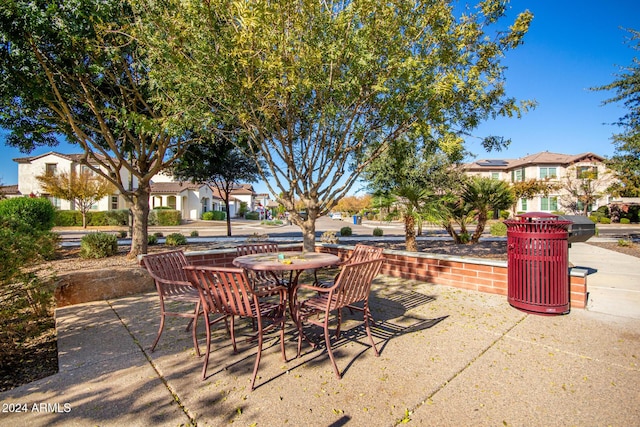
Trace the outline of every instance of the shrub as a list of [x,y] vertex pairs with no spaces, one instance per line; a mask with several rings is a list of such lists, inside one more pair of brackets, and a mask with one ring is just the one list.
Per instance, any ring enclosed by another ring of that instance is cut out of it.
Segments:
[[214,219],[214,212],[212,211],[207,211],[202,214],[202,220],[209,221]]
[[504,220],[509,218],[511,213],[509,210],[501,210],[500,213],[500,218]]
[[620,224],[630,224],[631,222],[632,221],[628,218],[621,218],[620,220]]
[[55,226],[69,227],[82,225],[82,219],[81,212],[77,211],[67,211],[57,210],[55,214],[54,223]]
[[246,212],[244,215],[245,219],[250,220],[259,220],[259,213],[257,212]]
[[159,226],[175,226],[181,224],[181,212],[176,210],[158,210],[154,212],[156,212],[157,220]]
[[172,233],[167,236],[165,241],[166,245],[171,246],[187,245],[187,240],[185,236],[179,233]]
[[490,230],[490,234],[493,236],[506,236],[507,234],[507,225],[502,222],[496,222],[491,225]]
[[320,240],[322,243],[333,244],[337,244],[339,243],[339,239],[335,232],[333,231],[325,231],[321,236]]
[[343,236],[350,236],[352,235],[352,231],[351,227],[345,226],[340,229],[340,235]]
[[148,245],[156,245],[158,242],[158,238],[155,234],[151,234],[149,235],[148,236]]
[[611,222],[610,218],[602,217],[599,222],[602,224],[610,224]]
[[45,198],[16,197],[18,198],[11,198],[0,201],[0,218],[14,218],[25,222],[34,229],[39,230],[49,230],[54,226],[55,213],[55,209],[49,200]]
[[633,244],[631,240],[625,239],[619,239],[617,243],[618,246],[623,247],[629,247],[633,246]]
[[270,238],[268,234],[260,234],[256,232],[251,235],[247,237],[246,242],[259,242],[266,241]]
[[213,220],[219,220],[217,221],[226,220],[226,212],[222,211],[213,211]]
[[193,237],[197,237],[199,236],[199,232],[197,230],[193,230],[192,232],[191,230],[190,236]]
[[81,239],[80,252],[80,256],[83,258],[103,258],[115,255],[118,249],[117,241],[117,237],[112,234],[98,232],[96,233],[90,233],[86,235]]
[[164,236],[162,232],[156,232],[152,234],[157,238],[162,238]]
[[373,236],[377,236],[378,237],[383,236],[383,229],[377,227],[373,229]]
[[588,217],[592,222],[597,223],[599,222],[602,217],[597,215],[592,215]]
[[117,236],[120,238],[126,238],[128,233],[126,230],[120,230],[119,232],[118,230]]

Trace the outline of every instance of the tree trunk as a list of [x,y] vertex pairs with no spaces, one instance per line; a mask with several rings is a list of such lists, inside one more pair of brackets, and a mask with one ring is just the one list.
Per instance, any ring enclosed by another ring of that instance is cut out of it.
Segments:
[[405,232],[406,251],[417,252],[416,234],[415,227],[415,217],[411,214],[404,214]]
[[148,241],[148,230],[149,202],[150,189],[148,183],[145,187],[141,183],[133,195],[133,203],[131,207],[133,217],[132,240],[130,251],[127,256],[129,258],[134,258],[140,255],[147,253]]
[[478,215],[478,221],[475,232],[474,233],[471,238],[470,243],[478,243],[479,240],[485,228],[487,220],[487,215],[482,213]]
[[83,229],[86,229],[87,227],[86,212],[84,211],[81,212],[82,216],[82,219]]
[[226,224],[227,226],[227,235],[228,237],[232,236],[231,220],[230,215],[230,207],[227,199],[225,202]]
[[450,221],[446,222],[442,224],[445,229],[449,235],[453,238],[455,244],[460,244],[461,240]]

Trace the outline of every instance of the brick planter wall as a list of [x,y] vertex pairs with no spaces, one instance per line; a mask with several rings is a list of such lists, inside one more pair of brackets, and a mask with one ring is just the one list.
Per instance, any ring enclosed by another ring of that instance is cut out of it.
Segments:
[[[389,276],[415,280],[506,296],[508,292],[507,281],[507,262],[483,259],[390,250],[386,250],[382,253],[387,261],[383,265],[381,273]],[[572,308],[585,308],[587,301],[587,276],[586,271],[578,269],[570,269],[570,300]],[[211,265],[232,266],[235,250],[226,249],[209,251],[186,253],[189,260],[195,264],[204,265]],[[332,253],[343,259],[347,259],[354,246],[340,245],[318,244],[315,251]],[[301,244],[281,245],[282,251],[299,251],[303,248]]]

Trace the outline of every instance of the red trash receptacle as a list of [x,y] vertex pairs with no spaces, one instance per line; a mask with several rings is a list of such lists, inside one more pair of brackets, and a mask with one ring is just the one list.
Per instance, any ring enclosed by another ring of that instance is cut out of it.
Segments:
[[568,256],[568,229],[572,222],[558,219],[557,215],[539,212],[518,215],[519,219],[505,221],[507,228],[508,274],[508,301],[515,308],[538,314],[564,314],[570,311]]

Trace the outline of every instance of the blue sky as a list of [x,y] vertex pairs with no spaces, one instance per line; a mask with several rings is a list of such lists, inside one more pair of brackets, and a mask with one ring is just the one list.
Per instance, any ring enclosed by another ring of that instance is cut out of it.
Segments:
[[[577,154],[590,151],[603,156],[611,156],[614,150],[609,137],[619,129],[606,123],[611,123],[624,114],[624,109],[615,105],[601,106],[602,101],[610,97],[613,93],[589,91],[589,88],[610,83],[620,68],[632,64],[632,58],[640,53],[624,43],[630,34],[622,28],[640,29],[640,0],[513,0],[510,5],[509,17],[512,22],[517,13],[529,9],[535,16],[523,45],[508,53],[504,63],[508,68],[506,75],[507,95],[522,99],[535,99],[540,105],[520,119],[503,119],[487,122],[474,132],[475,136],[500,135],[513,140],[509,148],[500,152],[485,153],[476,138],[467,138],[467,148],[478,158],[516,158],[544,150],[569,154]],[[29,154],[25,154],[4,144],[5,134],[0,132],[0,182],[5,185],[17,184],[17,165],[12,158],[41,154],[53,150],[65,153],[77,152],[74,147],[63,144],[55,148],[48,147],[40,148]],[[265,185],[257,184],[253,187],[259,192],[266,192]]]

